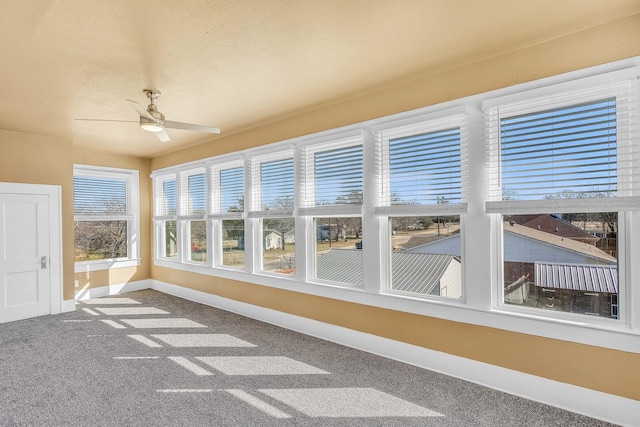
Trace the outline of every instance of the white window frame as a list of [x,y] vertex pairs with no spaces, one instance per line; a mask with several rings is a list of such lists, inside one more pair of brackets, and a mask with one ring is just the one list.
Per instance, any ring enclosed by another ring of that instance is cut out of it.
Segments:
[[[240,158],[247,159],[293,148],[294,153],[296,192],[296,208],[293,214],[296,226],[296,277],[277,277],[261,274],[254,257],[244,271],[156,259],[154,264],[169,268],[329,298],[516,332],[627,351],[637,351],[640,340],[640,292],[630,292],[619,308],[629,314],[625,322],[602,323],[591,317],[572,314],[568,318],[552,317],[546,313],[505,310],[497,304],[498,294],[496,253],[500,239],[501,221],[498,214],[491,213],[494,190],[486,177],[491,167],[490,145],[485,135],[483,108],[488,101],[499,98],[520,100],[528,90],[544,90],[560,83],[570,86],[586,77],[600,78],[611,71],[638,76],[639,57],[550,77],[393,115],[223,155],[157,170],[151,176],[156,177]],[[391,123],[408,123],[421,117],[440,114],[444,111],[463,107],[468,115],[468,169],[463,184],[468,186],[466,195],[467,213],[462,213],[463,229],[462,244],[464,287],[464,300],[430,299],[386,293],[381,279],[387,274],[382,265],[388,242],[387,215],[376,215],[377,177],[374,132]],[[364,171],[363,205],[354,212],[341,212],[342,216],[362,214],[363,236],[370,236],[363,248],[366,265],[364,289],[335,286],[320,286],[309,279],[313,268],[313,216],[340,215],[331,208],[325,213],[315,207],[305,205],[305,153],[308,148],[356,135],[363,137]],[[624,246],[630,248],[624,253],[627,279],[633,285],[633,278],[640,278],[640,264],[632,260],[640,251],[640,211],[625,211],[626,233]],[[259,217],[245,220],[246,246],[250,248],[259,229]],[[251,197],[250,163],[245,163],[246,197]],[[640,177],[640,168],[636,167],[635,177]],[[251,200],[245,200],[245,206],[251,206]],[[246,253],[250,258],[255,250]]]
[[[212,267],[222,268],[241,271],[247,270],[247,253],[250,252],[245,249],[245,264],[243,267],[235,267],[223,264],[223,242],[224,238],[223,234],[222,225],[224,220],[243,220],[245,229],[244,234],[245,248],[247,247],[247,226],[246,215],[247,207],[250,202],[248,198],[247,183],[247,174],[244,161],[241,157],[236,159],[212,164],[207,167],[207,176],[208,188],[207,195],[209,202],[208,217],[209,245],[208,243],[209,252],[208,265]],[[243,166],[244,186],[244,206],[242,211],[232,212],[221,212],[221,190],[220,173],[225,170],[238,168]]]
[[[359,146],[363,148],[363,158],[364,156],[364,136],[362,130],[343,135],[334,137],[327,141],[305,146],[302,150],[302,158],[300,162],[301,189],[300,202],[297,211],[298,215],[309,216],[320,216],[361,215],[362,211],[362,204],[328,205],[316,205],[316,193],[315,176],[313,171],[314,165],[314,157],[316,153]],[[364,174],[363,172],[363,199],[364,197]]]
[[[180,262],[181,258],[181,232],[177,218],[178,208],[178,181],[175,172],[154,177],[152,175],[153,201],[153,214],[154,230],[154,259],[162,259],[171,262]],[[172,214],[166,215],[164,211],[164,183],[168,181],[175,181],[176,191],[176,211]],[[175,258],[166,256],[166,251],[164,246],[166,241],[166,232],[165,225],[166,221],[176,221],[176,252],[177,254]]]
[[[304,275],[303,280],[309,283],[354,289],[364,289],[352,284],[328,281],[317,278],[316,233],[315,218],[360,217],[364,229],[363,207],[366,202],[365,192],[368,185],[365,178],[366,168],[367,146],[366,148],[367,133],[360,128],[354,128],[353,130],[336,133],[301,144],[298,155],[300,192],[297,198],[298,202],[297,215],[301,218],[296,223],[296,234],[300,228],[305,231],[304,236],[305,247],[298,248],[298,240],[296,240],[296,270],[301,265],[300,256],[304,256],[304,269],[297,277]],[[351,147],[361,147],[363,154],[363,183],[362,194],[363,200],[361,204],[321,205],[316,204],[316,192],[314,168],[315,154],[327,151],[350,148]],[[365,260],[363,255],[363,275],[365,268]]]
[[126,181],[128,195],[127,200],[127,215],[115,216],[89,216],[85,215],[79,216],[74,214],[74,221],[99,221],[122,220],[127,221],[127,257],[119,258],[88,261],[79,261],[74,263],[74,269],[75,273],[105,270],[119,268],[136,267],[140,265],[139,242],[140,221],[139,202],[139,174],[137,170],[74,164],[73,176],[90,177],[88,178],[122,179]]
[[[176,177],[177,187],[177,201],[178,199],[177,214],[178,257],[181,263],[196,265],[206,265],[210,264],[211,254],[211,238],[207,221],[208,191],[208,177],[206,169],[203,165],[178,172]],[[191,260],[191,240],[190,223],[193,221],[205,221],[207,245],[207,262],[202,262]],[[188,180],[190,176],[194,176],[204,174],[205,186],[205,207],[201,214],[190,213],[189,210]]]
[[[247,225],[251,223],[250,230],[253,230],[253,241],[259,243],[254,245],[252,253],[254,261],[253,271],[267,275],[273,275],[279,277],[291,278],[296,275],[285,275],[270,271],[264,270],[264,245],[262,241],[263,237],[263,220],[271,218],[290,218],[294,220],[294,225],[295,241],[302,240],[298,235],[295,225],[295,215],[297,203],[299,196],[298,186],[296,184],[296,173],[297,167],[295,153],[292,146],[285,149],[251,157],[248,161],[248,185],[251,189],[249,198],[250,204],[246,214],[247,218],[245,222],[245,230],[247,230]],[[261,165],[265,163],[290,159],[293,161],[293,205],[289,208],[263,210],[262,204]]]
[[[460,215],[460,251],[463,256],[464,244],[464,217],[468,210],[467,196],[468,168],[468,122],[466,107],[455,107],[437,112],[389,122],[373,127],[372,130],[376,139],[376,185],[378,189],[376,196],[375,215],[383,220],[379,226],[386,237],[382,239],[380,250],[382,273],[380,280],[382,292],[388,294],[409,295],[413,297],[428,300],[464,301],[465,282],[464,269],[461,280],[462,296],[458,298],[454,298],[398,291],[391,288],[392,284],[391,278],[392,270],[391,232],[390,223],[392,217],[434,216],[443,215]],[[461,180],[460,185],[461,199],[460,203],[405,205],[391,205],[391,186],[389,154],[389,145],[391,140],[410,136],[439,131],[457,126],[460,130]]]
[[[639,116],[638,95],[638,79],[640,68],[634,68],[566,82],[486,100],[482,103],[485,115],[489,172],[488,177],[489,195],[485,204],[485,212],[491,215],[495,243],[493,273],[495,278],[492,306],[496,310],[568,321],[580,320],[592,324],[629,326],[632,303],[629,296],[631,269],[628,263],[631,250],[630,241],[627,237],[632,215],[638,215],[640,208],[639,185],[632,180],[639,170],[638,156],[640,152],[637,141],[639,127],[637,121]],[[623,302],[618,305],[618,319],[596,317],[577,313],[543,310],[531,307],[522,307],[506,303],[504,299],[503,268],[504,264],[503,225],[502,214],[541,214],[586,213],[593,212],[618,212],[618,300]],[[603,198],[536,200],[503,200],[500,173],[500,120],[505,117],[515,116],[614,97],[618,100],[621,95],[627,104],[617,104],[618,186],[618,197]]]

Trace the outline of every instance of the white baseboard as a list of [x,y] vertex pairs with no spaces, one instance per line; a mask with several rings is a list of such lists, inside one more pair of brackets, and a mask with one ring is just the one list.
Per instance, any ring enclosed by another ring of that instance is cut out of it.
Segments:
[[72,300],[63,300],[62,302],[61,311],[62,313],[71,312],[75,310],[76,306],[76,300],[74,299],[70,299]]
[[116,284],[100,287],[84,289],[75,293],[75,300],[82,300],[94,298],[98,298],[113,295],[134,291],[146,289],[150,289],[152,286],[152,280],[150,279],[120,284]]
[[640,402],[572,385],[551,380],[496,366],[420,347],[281,312],[252,305],[156,280],[151,279],[148,287],[169,294],[185,299],[208,305],[309,335],[434,371],[570,411],[623,426],[637,426]]

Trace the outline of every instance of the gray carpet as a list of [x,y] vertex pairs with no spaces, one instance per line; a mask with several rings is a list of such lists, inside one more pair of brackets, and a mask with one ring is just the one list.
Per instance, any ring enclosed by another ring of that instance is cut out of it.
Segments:
[[150,290],[79,303],[76,312],[21,321],[0,325],[0,426],[493,426],[604,426],[608,424],[439,374],[287,330],[227,312]]

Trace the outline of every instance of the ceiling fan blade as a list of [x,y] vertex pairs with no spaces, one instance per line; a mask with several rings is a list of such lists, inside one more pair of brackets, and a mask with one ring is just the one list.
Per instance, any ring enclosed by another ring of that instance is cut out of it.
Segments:
[[155,120],[154,119],[144,107],[140,104],[132,100],[126,99],[130,104],[138,113],[140,116],[151,120]]
[[169,128],[196,131],[210,133],[220,133],[220,129],[211,127],[204,126],[173,121],[165,120],[164,122],[165,128]]
[[165,130],[163,130],[156,132],[151,132],[162,142],[169,142],[170,140],[169,136],[166,132]]
[[108,119],[99,119],[81,118],[77,118],[73,120],[82,121],[94,121],[113,122],[122,122],[135,123],[139,123],[139,121],[128,120]]

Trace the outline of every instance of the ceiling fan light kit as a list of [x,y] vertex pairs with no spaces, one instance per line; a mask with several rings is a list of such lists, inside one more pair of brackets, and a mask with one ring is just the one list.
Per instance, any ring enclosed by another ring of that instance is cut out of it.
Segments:
[[143,91],[147,96],[150,100],[150,104],[146,111],[150,117],[144,117],[142,114],[140,117],[140,126],[143,130],[151,132],[159,132],[164,130],[165,126],[164,119],[164,115],[158,111],[154,101],[161,95],[161,92],[156,90],[144,89]]

